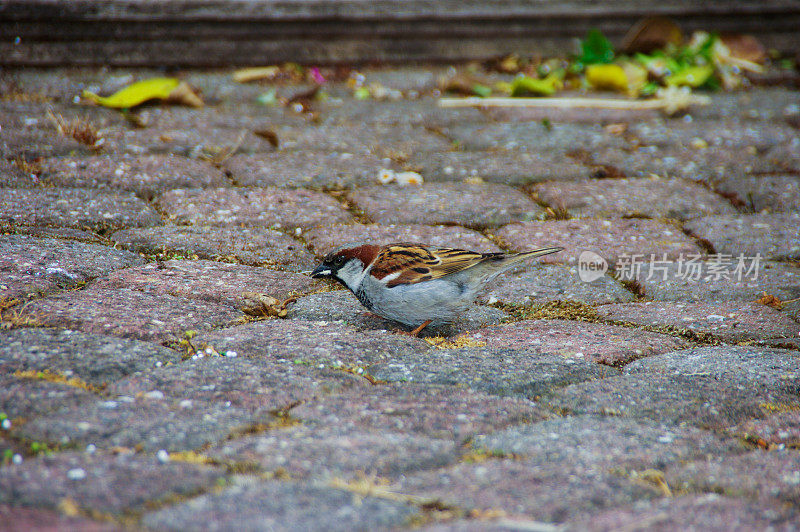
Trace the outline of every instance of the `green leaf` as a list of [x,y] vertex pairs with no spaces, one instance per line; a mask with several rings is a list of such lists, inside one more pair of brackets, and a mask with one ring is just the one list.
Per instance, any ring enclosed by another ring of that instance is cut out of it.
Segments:
[[554,72],[543,79],[538,79],[527,76],[516,77],[511,84],[511,96],[514,97],[528,95],[545,96],[549,96],[555,93],[557,89],[561,87],[563,72]]
[[276,88],[271,88],[258,96],[256,100],[258,104],[271,106],[277,104]]
[[667,77],[665,80],[667,86],[688,86],[693,88],[697,88],[702,86],[708,82],[714,72],[714,68],[708,64],[703,66],[693,66],[682,69]]
[[492,91],[490,87],[480,84],[474,84],[472,87],[472,92],[476,95],[482,97],[487,97],[491,95]]
[[588,32],[587,36],[581,43],[581,55],[578,59],[579,62],[584,64],[609,63],[614,59],[614,52],[613,47],[608,39],[598,29],[593,29]]

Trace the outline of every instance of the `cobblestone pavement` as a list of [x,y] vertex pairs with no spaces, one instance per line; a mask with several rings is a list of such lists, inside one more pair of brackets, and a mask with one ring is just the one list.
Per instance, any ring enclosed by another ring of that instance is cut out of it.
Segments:
[[[137,127],[118,112],[74,103],[83,88],[105,93],[153,72],[85,70],[6,71],[0,74],[0,419],[0,528],[85,530],[294,529],[552,530],[617,529],[787,530],[800,528],[800,148],[798,91],[777,87],[712,95],[712,104],[671,120],[654,113],[453,110],[436,107],[435,88],[444,66],[364,70],[367,83],[379,83],[398,99],[357,101],[343,82],[330,83],[311,114],[255,103],[267,85],[234,83],[228,72],[188,72],[184,77],[202,92],[206,107],[149,106],[138,115],[146,127]],[[560,244],[567,250],[513,270],[487,288],[475,309],[451,327],[417,339],[396,333],[394,325],[364,312],[351,295],[303,276],[325,252],[345,242],[412,240],[491,252]],[[96,151],[58,134],[46,110],[92,124],[104,140]],[[284,319],[256,317],[243,312],[259,295],[295,299]],[[379,169],[416,170],[426,179],[422,186],[379,185]],[[283,84],[277,94],[286,98],[309,87]],[[258,134],[273,131],[279,147]],[[606,260],[610,271],[588,269]]]

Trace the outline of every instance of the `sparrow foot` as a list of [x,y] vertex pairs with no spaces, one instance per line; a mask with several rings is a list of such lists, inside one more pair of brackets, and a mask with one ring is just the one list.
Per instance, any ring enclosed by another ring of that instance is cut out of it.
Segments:
[[427,320],[419,326],[411,331],[407,331],[397,330],[398,333],[414,337],[417,337],[422,330],[430,324],[433,320]]

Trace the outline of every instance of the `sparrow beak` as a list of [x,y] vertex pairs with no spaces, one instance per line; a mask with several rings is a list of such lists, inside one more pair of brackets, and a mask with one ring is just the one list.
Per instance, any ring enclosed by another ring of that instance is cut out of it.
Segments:
[[319,278],[330,277],[332,272],[329,268],[323,265],[319,265],[315,270],[309,273],[312,278]]

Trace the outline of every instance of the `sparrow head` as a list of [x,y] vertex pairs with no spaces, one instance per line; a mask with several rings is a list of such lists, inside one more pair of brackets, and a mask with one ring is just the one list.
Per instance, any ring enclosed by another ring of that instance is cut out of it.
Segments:
[[360,245],[362,246],[349,247],[337,250],[326,255],[321,264],[311,272],[311,278],[332,278],[354,291],[363,279],[364,272],[377,255],[380,247],[372,245]]

